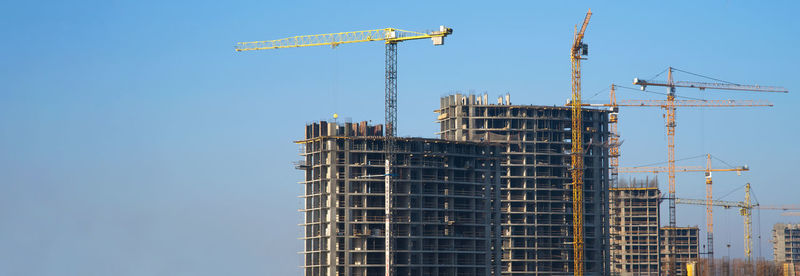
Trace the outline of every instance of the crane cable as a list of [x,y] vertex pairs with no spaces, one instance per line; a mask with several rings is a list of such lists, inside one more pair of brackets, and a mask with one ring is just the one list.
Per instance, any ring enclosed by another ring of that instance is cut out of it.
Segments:
[[[654,162],[656,163],[642,164],[644,165],[633,166],[630,168],[634,168],[650,166],[659,165],[667,163],[668,162]],[[698,158],[707,156],[705,155],[707,154],[702,154],[700,155],[694,156],[678,159],[674,160],[677,162],[678,161],[683,161]]]
[[731,82],[715,78],[702,75],[694,73],[679,69],[673,67],[672,69],[675,71],[677,71],[704,78],[720,82],[723,82],[729,84],[737,84],[732,82]]

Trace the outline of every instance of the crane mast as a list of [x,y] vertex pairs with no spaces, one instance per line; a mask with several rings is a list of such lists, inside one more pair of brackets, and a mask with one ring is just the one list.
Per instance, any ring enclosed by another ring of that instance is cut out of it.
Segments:
[[310,35],[304,35],[274,40],[246,42],[238,42],[235,47],[236,52],[259,50],[317,46],[327,46],[336,47],[341,44],[378,41],[383,41],[385,45],[385,136],[384,144],[385,160],[385,172],[384,176],[385,188],[384,218],[385,226],[384,236],[385,266],[385,276],[392,276],[392,198],[393,166],[395,159],[395,138],[397,134],[397,44],[404,41],[422,39],[431,39],[435,46],[444,44],[444,37],[453,33],[451,28],[440,26],[439,30],[426,33],[409,31],[393,28],[388,28],[360,31]]
[[[742,215],[744,219],[744,248],[745,258],[747,261],[751,261],[751,255],[752,233],[751,235],[752,227],[752,208],[740,208],[740,215]],[[745,189],[744,206],[752,206],[750,195],[750,183],[746,183]]]
[[385,201],[384,205],[385,229],[384,245],[385,251],[385,275],[389,276],[393,275],[392,266],[392,228],[391,224],[392,218],[392,195],[393,187],[392,168],[395,162],[395,138],[397,127],[396,121],[397,109],[397,44],[387,42],[385,49],[385,76],[385,127],[386,131],[384,144],[385,156],[385,177],[384,181]]
[[[668,91],[666,105],[664,108],[666,112],[667,124],[666,122],[667,132],[668,158],[668,185],[669,207],[669,223],[670,227],[676,227],[675,188],[675,142],[674,140],[676,123],[675,120],[676,111],[675,102],[675,87],[670,86]],[[673,81],[672,76],[672,70],[669,70],[668,75],[668,85],[672,85]]]
[[[714,258],[713,225],[712,190],[711,159],[711,155],[707,153],[707,159],[705,175],[706,193],[706,216],[707,248],[707,252],[709,260],[708,264],[710,268],[714,268]],[[675,172],[674,163],[670,163],[674,165],[672,166],[671,171]]]
[[584,274],[584,233],[583,222],[584,218],[583,209],[583,171],[584,167],[583,163],[582,122],[581,91],[581,84],[580,61],[585,58],[581,57],[588,54],[588,46],[582,42],[584,34],[592,14],[589,9],[579,30],[576,24],[574,39],[570,55],[572,70],[572,106],[571,119],[572,123],[571,128],[572,138],[571,159],[573,206],[573,240],[574,262],[574,275],[581,276]]
[[615,92],[616,85],[611,83],[610,98],[609,106],[611,106],[611,111],[609,115],[609,155],[610,187],[616,187],[618,183],[619,166],[620,148],[621,144],[618,126],[619,107],[617,106]]

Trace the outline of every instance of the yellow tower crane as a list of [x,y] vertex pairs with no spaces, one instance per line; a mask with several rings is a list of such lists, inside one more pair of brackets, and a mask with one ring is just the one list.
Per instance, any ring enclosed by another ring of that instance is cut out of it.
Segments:
[[[706,214],[707,252],[709,259],[708,266],[713,268],[714,251],[713,242],[714,222],[713,216],[712,181],[712,172],[737,172],[740,176],[742,171],[749,171],[749,167],[745,165],[732,168],[717,169],[713,169],[711,165],[711,154],[706,154],[706,166],[705,168],[697,166],[674,167],[675,172],[705,172],[706,196]],[[619,172],[628,173],[654,173],[669,172],[669,167],[624,167],[619,168]],[[749,192],[747,196],[749,198]],[[747,189],[749,190],[749,185]]]
[[392,201],[391,196],[393,176],[392,166],[394,162],[395,138],[397,134],[397,44],[405,41],[423,39],[431,39],[435,46],[444,44],[444,38],[452,33],[452,29],[441,25],[439,30],[425,33],[409,31],[393,28],[387,28],[370,30],[298,36],[274,40],[246,42],[238,42],[235,47],[237,52],[248,51],[317,46],[328,46],[335,47],[342,44],[378,41],[385,42],[385,160],[385,208],[385,275],[392,276],[392,246],[391,221]]
[[574,37],[570,53],[571,67],[572,91],[571,100],[572,106],[571,119],[572,123],[571,128],[572,137],[571,142],[571,163],[573,206],[573,231],[574,275],[579,276],[583,276],[584,272],[584,231],[583,224],[584,216],[583,211],[584,207],[583,192],[583,151],[582,134],[583,128],[582,124],[581,81],[580,62],[588,53],[588,46],[583,42],[584,34],[592,14],[589,9],[580,28],[576,24]]
[[[710,205],[722,207],[727,209],[733,207],[740,208],[738,213],[744,217],[744,251],[746,260],[750,260],[752,256],[752,251],[751,247],[752,241],[752,209],[769,210],[780,210],[784,211],[795,210],[800,210],[800,205],[790,205],[766,206],[751,202],[751,187],[749,182],[745,186],[745,190],[744,201],[734,201],[712,200]],[[709,200],[677,198],[676,201],[677,204],[702,205],[707,205]]]

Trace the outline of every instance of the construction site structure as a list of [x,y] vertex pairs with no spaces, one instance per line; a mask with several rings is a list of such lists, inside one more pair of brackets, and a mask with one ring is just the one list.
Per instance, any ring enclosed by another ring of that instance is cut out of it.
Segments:
[[639,275],[643,276],[652,275],[656,276],[660,274],[659,255],[659,221],[661,196],[656,179],[637,180],[633,179],[629,181],[624,180],[610,188],[609,202],[610,230],[610,251],[611,263],[610,270],[612,275]]
[[[639,217],[639,230],[646,226],[649,230],[653,224],[649,219],[646,223],[643,217],[653,217],[640,206],[637,213],[636,206],[648,205],[655,207],[651,191],[657,191],[655,179],[637,180],[626,181],[624,178],[619,184],[610,188],[611,258],[611,275],[649,275],[640,265],[638,271],[627,270],[627,264],[636,269],[637,261],[653,254],[643,250],[636,251],[632,250],[625,252],[629,248],[634,248],[637,244],[641,250],[645,242],[623,243],[623,241],[647,241],[648,239],[640,236],[647,233],[630,231],[624,232],[620,230],[636,229],[636,223],[628,223],[630,228],[624,229],[625,220],[634,221]],[[799,266],[789,263],[775,262],[751,258],[751,221],[752,209],[779,210],[793,210],[800,209],[798,205],[786,205],[764,206],[750,201],[750,186],[748,182],[745,186],[745,201],[731,201],[713,200],[711,205],[727,209],[738,208],[739,214],[743,216],[745,224],[745,260],[730,260],[726,258],[719,260],[712,266],[708,258],[699,258],[699,251],[697,263],[688,262],[686,268],[693,268],[697,275],[715,275],[711,273],[726,275],[794,275],[785,273]],[[666,273],[669,265],[673,265],[670,260],[671,256],[663,242],[671,232],[661,230],[656,243],[660,245],[661,250],[658,263],[663,275],[692,275],[676,269],[674,274]],[[707,204],[706,199],[693,199],[677,198],[675,203],[702,206]],[[678,258],[687,258],[682,256],[684,248],[676,247],[679,253]],[[620,168],[624,170],[636,170],[636,168]],[[679,259],[674,265],[683,265]],[[688,171],[696,168],[684,167]],[[630,211],[624,210],[629,207]],[[782,269],[783,273],[778,273]]]
[[583,130],[582,110],[581,101],[581,70],[580,63],[588,53],[588,46],[583,42],[584,34],[592,14],[589,9],[579,30],[576,24],[573,42],[570,51],[572,90],[571,96],[572,110],[571,119],[571,166],[573,209],[573,246],[574,264],[573,274],[577,276],[583,276],[585,267],[584,258],[584,253],[585,247],[583,222],[584,222],[583,186],[584,160],[584,147],[582,134]]
[[[781,87],[753,85],[743,85],[726,82],[725,83],[717,82],[712,83],[704,82],[674,81],[673,73],[676,69],[672,67],[667,67],[667,81],[645,80],[637,78],[633,79],[633,84],[640,86],[643,91],[648,86],[658,86],[667,88],[667,94],[666,105],[664,106],[666,122],[667,134],[668,170],[668,182],[669,191],[668,195],[669,205],[669,226],[676,226],[675,203],[676,194],[675,179],[675,136],[677,123],[676,122],[676,88],[696,88],[702,90],[710,89],[723,90],[751,91],[764,92],[781,92],[786,93],[789,91]],[[691,72],[690,74],[701,76]],[[690,73],[680,70],[678,71]]]
[[363,276],[385,276],[385,197],[391,197],[393,203],[391,228],[394,248],[392,253],[393,275],[497,275],[499,271],[499,204],[498,192],[500,163],[498,152],[503,148],[486,143],[417,138],[397,138],[392,191],[387,194],[383,181],[385,144],[382,125],[371,126],[366,123],[339,123],[322,121],[305,125],[305,139],[300,140],[302,160],[296,166],[305,173],[305,180],[299,183],[305,187],[303,212],[304,276],[358,275]]
[[[668,226],[659,228],[660,250],[661,275],[687,275],[686,267],[688,263],[698,260],[699,252],[698,244],[699,230],[698,226],[686,227],[675,227]],[[674,268],[669,266],[675,266]]]
[[[674,172],[705,172],[706,202],[706,231],[707,235],[706,252],[709,260],[708,267],[714,267],[714,243],[713,234],[714,224],[712,203],[713,201],[712,172],[735,172],[739,175],[744,171],[750,171],[747,165],[728,168],[712,168],[712,154],[706,154],[706,164],[705,168],[688,166],[680,167],[623,167],[615,169],[620,172],[631,173],[656,173],[673,171]],[[749,230],[747,221],[751,216],[743,214],[746,218],[746,240],[749,241]],[[747,202],[749,202],[749,184],[748,182],[746,192]],[[750,256],[749,251],[749,246],[746,246],[746,255],[749,260]],[[746,213],[751,209],[748,207]]]
[[[675,215],[675,173],[680,170],[675,165],[675,144],[674,139],[676,123],[675,118],[676,107],[747,107],[766,106],[771,108],[772,104],[766,101],[758,101],[746,100],[742,101],[726,100],[675,100],[675,87],[690,87],[702,89],[719,89],[774,92],[788,92],[784,89],[779,87],[763,87],[755,85],[741,85],[729,83],[674,82],[672,76],[673,67],[668,67],[668,82],[649,82],[644,80],[634,79],[634,84],[640,85],[643,91],[647,85],[666,86],[670,88],[666,101],[656,100],[628,100],[616,101],[616,84],[611,84],[610,89],[610,102],[606,104],[589,104],[581,103],[580,106],[609,107],[611,111],[610,128],[611,132],[608,145],[610,157],[610,180],[613,186],[618,180],[618,174],[625,169],[619,167],[619,162],[621,142],[618,128],[619,120],[619,107],[660,107],[666,111],[668,144],[668,165],[663,171],[668,173],[669,183],[669,226],[676,226]],[[710,171],[706,170],[707,176],[707,198],[711,199],[711,192]],[[708,224],[713,224],[713,216],[710,205],[707,205],[707,218]],[[713,246],[713,228],[709,227],[712,231],[706,236]],[[567,106],[573,106],[573,102],[568,102]],[[675,268],[674,264],[669,266]]]
[[[441,138],[454,141],[492,142],[501,145],[501,182],[502,252],[502,275],[564,275],[573,273],[573,202],[570,172],[571,134],[571,108],[556,106],[512,105],[509,94],[498,98],[496,103],[491,103],[487,95],[469,95],[455,94],[441,98],[441,105],[437,112]],[[608,110],[582,109],[584,148],[584,207],[585,273],[595,275],[608,275],[608,152],[606,145],[608,138]]]
[[[744,191],[744,201],[734,201],[714,200],[704,199],[706,200],[695,199],[677,198],[675,203],[679,204],[698,205],[713,206],[722,207],[726,209],[734,208],[739,208],[739,213],[744,219],[743,227],[744,237],[744,252],[745,260],[752,261],[752,209],[769,210],[800,210],[800,205],[761,205],[752,201],[751,187],[750,183],[746,183]],[[708,254],[709,262],[706,264],[710,267],[714,267],[713,261],[711,259],[715,255],[711,254]]]
[[773,253],[775,262],[780,264],[789,263],[795,266],[800,266],[800,224],[792,224],[778,223],[773,226],[772,235]]
[[[417,32],[391,28],[346,32],[297,36],[274,40],[243,42],[238,42],[235,47],[236,52],[303,47],[326,46],[336,47],[342,44],[378,41],[385,43],[385,132],[384,163],[384,172],[383,176],[387,193],[391,193],[394,157],[394,140],[397,134],[397,44],[406,41],[424,39],[431,39],[434,46],[444,45],[444,38],[452,33],[452,29],[441,25],[438,30],[427,32]],[[391,197],[385,197],[385,222],[385,276],[392,276],[392,249],[391,212],[392,206]]]

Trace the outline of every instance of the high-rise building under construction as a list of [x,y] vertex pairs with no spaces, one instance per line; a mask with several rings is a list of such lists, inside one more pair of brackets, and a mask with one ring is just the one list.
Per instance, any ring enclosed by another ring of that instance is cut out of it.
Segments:
[[699,231],[697,226],[685,227],[660,227],[659,218],[660,212],[661,194],[658,188],[656,179],[635,180],[621,181],[610,189],[610,241],[611,275],[687,275],[687,264],[699,261],[698,235]]
[[659,220],[661,196],[656,179],[634,180],[624,180],[610,188],[610,243],[611,271],[612,275],[639,275],[643,276],[652,275],[660,275],[659,258]]
[[687,263],[698,261],[699,253],[698,243],[699,237],[699,229],[697,226],[675,227],[668,226],[659,228],[660,258],[660,267],[663,275],[687,275]]
[[771,242],[773,243],[773,249],[774,259],[778,264],[790,263],[796,266],[800,266],[800,224],[792,224],[778,223],[773,226]]
[[[499,147],[488,143],[416,138],[396,138],[396,160],[393,167],[391,229],[392,242],[391,249],[393,275],[471,275],[476,276],[495,275],[499,274],[499,191]],[[305,138],[299,142],[303,159],[296,166],[305,173],[304,181],[300,182],[305,188],[303,214],[303,268],[305,276],[333,276],[337,275],[384,276],[385,162],[384,139],[381,125],[371,126],[366,123],[339,123],[322,121],[306,125]]]
[[[501,197],[502,275],[571,275],[573,267],[573,224],[571,180],[570,174],[571,126],[571,110],[567,107],[519,105],[512,105],[508,94],[498,99],[496,104],[490,104],[487,95],[468,95],[456,94],[441,98],[438,119],[441,139],[456,141],[490,142],[501,145],[502,157],[500,183]],[[585,271],[587,275],[608,275],[607,220],[608,188],[608,110],[586,109],[583,114],[585,151],[584,194],[585,205],[584,210]]]

